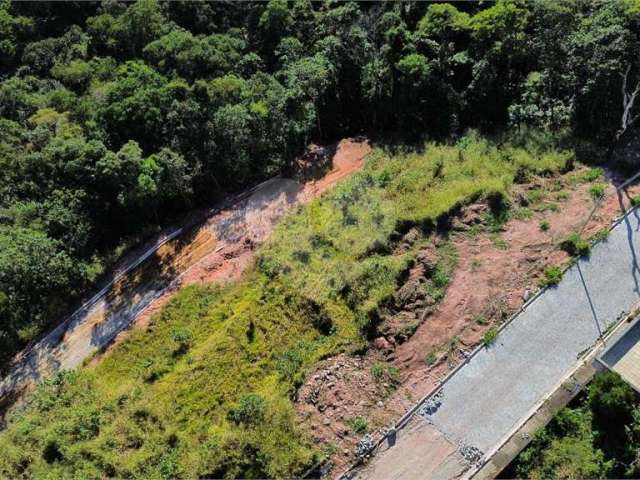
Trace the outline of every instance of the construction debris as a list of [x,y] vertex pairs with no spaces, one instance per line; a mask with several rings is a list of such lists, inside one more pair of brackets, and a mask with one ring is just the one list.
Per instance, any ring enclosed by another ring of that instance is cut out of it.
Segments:
[[369,454],[373,448],[374,444],[373,437],[367,434],[361,438],[358,443],[356,447],[356,454],[359,458],[363,458]]
[[430,416],[434,414],[438,410],[442,404],[444,393],[442,389],[433,395],[426,400],[419,410],[420,415],[424,417]]
[[469,465],[477,465],[480,461],[484,455],[482,451],[475,447],[467,445],[463,443],[460,446],[458,450],[462,456]]

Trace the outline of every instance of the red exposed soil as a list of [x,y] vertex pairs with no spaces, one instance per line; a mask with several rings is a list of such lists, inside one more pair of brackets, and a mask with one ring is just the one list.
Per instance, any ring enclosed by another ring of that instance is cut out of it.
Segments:
[[[503,225],[497,241],[495,234],[475,233],[470,226],[481,222],[486,205],[472,205],[464,209],[453,223],[452,240],[458,255],[458,262],[443,300],[435,309],[426,302],[417,302],[414,316],[420,324],[407,341],[398,345],[390,335],[376,339],[369,351],[358,357],[342,355],[319,364],[300,389],[296,406],[301,424],[307,427],[317,444],[334,446],[330,460],[333,466],[332,474],[338,474],[355,459],[355,447],[362,434],[354,432],[353,421],[356,417],[365,418],[374,437],[378,437],[423,396],[433,390],[454,366],[480,342],[487,329],[502,322],[522,307],[526,299],[537,291],[543,269],[549,265],[561,265],[568,260],[568,255],[559,249],[559,242],[572,232],[583,229],[585,239],[611,224],[622,212],[614,185],[608,184],[603,202],[592,216],[593,202],[589,190],[591,185],[572,182],[566,176],[562,181],[562,194],[552,188],[553,179],[537,178],[531,184],[518,186],[513,193],[513,199],[526,198],[527,189],[545,189],[546,199],[529,206],[532,216],[525,220],[512,219]],[[397,378],[374,379],[371,371],[373,366],[397,369]],[[423,264],[418,261],[401,291],[425,273]],[[379,330],[384,334],[398,329],[393,318],[384,321]],[[402,324],[412,312],[399,312],[395,320]],[[639,192],[640,188],[631,187],[629,197]],[[549,227],[545,232],[539,225],[545,220]],[[423,255],[433,257],[433,249],[429,248]]]
[[340,181],[357,171],[361,170],[364,164],[364,159],[371,149],[369,143],[363,138],[342,140],[338,145],[336,152],[332,159],[332,168],[327,174],[318,178],[313,178],[304,184],[304,190],[306,195],[310,198],[316,198]]

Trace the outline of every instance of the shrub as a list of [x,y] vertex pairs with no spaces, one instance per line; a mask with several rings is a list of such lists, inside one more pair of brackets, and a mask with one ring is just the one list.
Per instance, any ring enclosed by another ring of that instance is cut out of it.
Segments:
[[532,204],[537,203],[543,200],[545,196],[545,192],[543,190],[539,189],[533,189],[528,192],[526,196],[528,201]]
[[518,220],[528,220],[533,217],[533,212],[530,208],[524,207],[519,207],[521,208],[517,208],[510,211],[509,217]]
[[492,235],[492,240],[496,248],[500,249],[501,250],[507,250],[511,247],[508,241],[502,238],[497,235]]
[[430,366],[434,365],[437,361],[437,357],[436,353],[432,351],[425,356],[425,363],[429,366]]
[[541,286],[546,287],[558,284],[562,278],[562,271],[560,267],[554,266],[549,266],[544,269],[544,278],[541,282]]
[[605,227],[598,231],[591,239],[595,242],[606,241],[608,238],[610,232],[609,228]]
[[479,325],[487,325],[488,323],[487,319],[486,318],[483,314],[479,314],[474,317],[474,322]]
[[366,420],[361,417],[356,417],[352,422],[352,426],[355,433],[361,434],[365,432],[368,428],[368,424]]
[[267,401],[257,394],[248,394],[241,398],[241,399],[237,406],[229,411],[228,418],[238,424],[257,424],[263,421],[267,405]]
[[595,184],[590,187],[589,191],[591,195],[594,200],[601,200],[605,195],[605,188],[603,184]]
[[498,330],[495,326],[491,326],[485,333],[483,337],[483,342],[485,345],[489,345],[493,343],[497,337],[498,335]]
[[569,235],[561,244],[560,247],[570,255],[573,256],[587,256],[590,252],[590,246],[589,242],[581,238],[580,235],[574,232]]
[[372,365],[371,372],[372,376],[376,382],[377,382],[381,381],[384,377],[384,368],[381,364],[377,364],[373,366]]
[[382,364],[375,364],[371,369],[372,376],[376,382],[380,382],[386,380],[392,382],[397,382],[399,377],[399,371],[397,367],[391,366],[386,366]]
[[177,327],[172,329],[170,334],[173,341],[179,344],[183,343],[187,343],[191,341],[192,335],[190,331],[184,328]]
[[381,171],[375,176],[375,180],[377,185],[382,188],[386,187],[391,181],[393,177],[392,173],[389,170],[385,168]]
[[60,461],[64,458],[60,450],[60,446],[58,444],[56,440],[50,440],[46,445],[43,451],[42,456],[46,462],[50,464]]
[[540,222],[539,227],[541,231],[547,231],[550,229],[550,225],[548,221],[546,220],[544,220]]
[[302,366],[303,362],[301,354],[296,350],[291,350],[284,353],[278,362],[277,367],[278,372],[281,379],[293,379],[298,371],[298,369]]
[[582,179],[587,182],[592,182],[596,180],[601,177],[604,173],[603,169],[599,167],[595,167],[590,169],[586,172],[583,174]]
[[174,355],[184,354],[189,348],[191,344],[192,340],[192,335],[190,331],[184,328],[175,328],[171,330],[170,336],[177,345],[174,351]]
[[433,283],[436,288],[445,288],[448,284],[450,280],[448,272],[443,269],[437,267],[434,272],[431,279],[432,279]]
[[511,215],[513,215],[513,212],[509,213],[508,206],[502,197],[497,197],[491,201],[495,204],[492,207],[490,212],[486,214],[484,220],[490,233],[498,234],[501,231]]
[[445,347],[445,353],[444,357],[447,361],[451,359],[455,356],[458,351],[458,345],[460,340],[458,336],[454,337],[448,341]]

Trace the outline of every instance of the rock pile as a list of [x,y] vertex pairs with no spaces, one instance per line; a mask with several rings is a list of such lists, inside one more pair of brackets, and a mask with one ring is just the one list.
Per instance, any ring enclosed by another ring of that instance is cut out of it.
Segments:
[[482,451],[475,447],[463,444],[459,448],[460,453],[466,462],[470,465],[478,464],[484,455]]
[[360,458],[364,457],[370,453],[374,446],[373,436],[367,434],[361,438],[358,443],[355,451],[356,455]]
[[441,389],[425,401],[423,405],[420,407],[419,412],[423,417],[427,417],[432,415],[439,409],[442,404],[444,393],[442,389]]

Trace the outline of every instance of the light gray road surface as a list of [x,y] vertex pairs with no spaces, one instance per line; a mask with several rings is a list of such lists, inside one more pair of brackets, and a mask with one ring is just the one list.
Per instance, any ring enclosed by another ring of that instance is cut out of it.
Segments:
[[[640,217],[637,211],[632,211],[613,229],[607,241],[596,246],[589,258],[582,259],[566,272],[559,285],[549,289],[530,303],[500,334],[494,344],[484,348],[455,373],[442,387],[442,403],[436,411],[426,417],[425,424],[429,423],[460,449],[471,446],[485,454],[495,448],[574,367],[580,354],[597,342],[601,334],[623,314],[630,311],[640,299],[640,270],[638,263],[640,236]],[[371,465],[358,476],[364,478],[377,478],[381,469],[375,465],[386,460],[393,447],[375,457]],[[385,468],[385,478],[423,478],[422,472],[427,468],[434,472],[438,472],[438,466],[421,464],[412,477],[406,475],[406,463],[399,476]],[[428,444],[407,439],[395,447],[424,449],[426,453],[433,447]],[[407,437],[418,438],[409,431]]]

